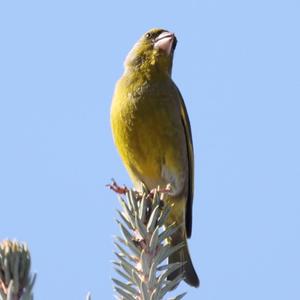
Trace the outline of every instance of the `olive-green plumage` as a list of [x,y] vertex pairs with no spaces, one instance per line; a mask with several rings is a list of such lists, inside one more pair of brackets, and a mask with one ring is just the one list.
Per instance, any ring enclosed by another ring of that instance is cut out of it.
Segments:
[[[125,69],[124,73],[116,85],[111,108],[111,123],[114,140],[124,164],[135,185],[142,182],[150,189],[160,186],[165,186],[170,183],[172,190],[167,201],[174,202],[174,207],[167,223],[178,222],[186,225],[169,239],[173,245],[186,240],[186,238],[191,236],[192,222],[192,211],[194,171],[194,158],[191,132],[189,120],[182,96],[171,78],[171,74],[174,50],[177,42],[174,34],[162,29],[152,29],[140,38],[128,55],[125,61]],[[171,256],[168,262],[187,261],[183,268],[185,273],[185,281],[192,286],[199,286],[199,280],[192,264],[188,249],[187,243],[186,246]],[[174,273],[169,278],[173,278],[178,274]]]

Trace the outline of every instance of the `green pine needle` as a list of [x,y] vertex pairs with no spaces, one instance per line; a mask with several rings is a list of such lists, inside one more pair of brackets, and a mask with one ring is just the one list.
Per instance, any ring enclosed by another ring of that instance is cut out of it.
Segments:
[[5,240],[0,243],[0,300],[32,300],[33,296],[32,291],[34,283],[35,283],[36,275],[31,276],[30,273],[31,260],[29,251],[27,245],[17,241]]
[[[178,230],[182,226],[174,223],[165,227],[165,223],[173,207],[174,206],[164,202],[164,192],[159,191],[159,188],[154,191],[149,192],[145,186],[142,186],[144,192],[140,193],[134,190],[129,190],[126,196],[126,200],[120,197],[120,201],[123,211],[118,211],[120,219],[117,220],[123,237],[116,237],[115,245],[119,251],[115,253],[118,260],[115,264],[115,268],[121,279],[112,279],[115,285],[114,289],[117,294],[116,299],[145,300],[160,300],[184,279],[184,274],[180,273],[173,281],[168,280],[168,276],[182,267],[184,263],[163,264],[169,256],[183,247],[184,243],[177,244],[176,246],[171,246],[167,239]],[[171,300],[179,300],[186,296],[184,292]]]

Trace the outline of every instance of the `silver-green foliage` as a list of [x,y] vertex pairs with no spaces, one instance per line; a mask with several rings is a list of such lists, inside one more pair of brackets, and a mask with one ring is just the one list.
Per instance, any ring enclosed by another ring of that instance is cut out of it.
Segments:
[[30,254],[27,245],[16,241],[4,240],[0,245],[0,300],[33,300],[32,290],[35,280],[36,276],[31,277],[30,273],[30,269],[31,261]]
[[[168,238],[180,227],[174,223],[165,227],[165,223],[173,207],[164,201],[164,195],[166,191],[159,191],[159,188],[149,193],[144,186],[142,194],[133,190],[129,190],[126,195],[126,200],[120,197],[120,200],[123,210],[118,212],[120,218],[117,220],[123,237],[116,237],[115,245],[119,250],[115,253],[119,261],[114,262],[116,271],[120,276],[121,280],[113,278],[117,295],[117,299],[132,300],[158,300],[163,299],[166,294],[173,289],[183,280],[184,274],[181,274],[171,281],[167,277],[173,272],[181,268],[183,264],[181,262],[170,264],[165,263],[167,258],[182,247],[183,243],[173,246],[168,243]],[[185,293],[173,298],[173,300],[178,300],[184,297]]]

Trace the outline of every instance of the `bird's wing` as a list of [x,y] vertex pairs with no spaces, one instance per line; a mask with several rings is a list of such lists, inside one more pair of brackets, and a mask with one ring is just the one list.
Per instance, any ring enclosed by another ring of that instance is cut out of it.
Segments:
[[185,135],[188,157],[188,191],[186,209],[186,217],[185,215],[186,229],[187,237],[190,238],[192,231],[192,207],[193,203],[194,185],[194,154],[192,136],[190,123],[185,104],[182,96],[178,88],[177,88],[180,100],[180,106],[181,118],[185,133]]

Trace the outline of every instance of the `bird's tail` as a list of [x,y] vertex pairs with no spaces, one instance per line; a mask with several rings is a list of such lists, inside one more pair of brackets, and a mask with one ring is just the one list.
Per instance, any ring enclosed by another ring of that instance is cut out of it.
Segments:
[[200,283],[199,279],[195,270],[189,253],[186,236],[185,232],[182,232],[185,230],[178,230],[172,237],[170,242],[172,246],[174,246],[183,241],[185,241],[185,245],[176,252],[169,257],[169,264],[179,262],[185,262],[185,263],[182,268],[177,270],[168,276],[168,280],[172,280],[181,273],[184,272],[184,279],[186,283],[194,287],[198,287]]

